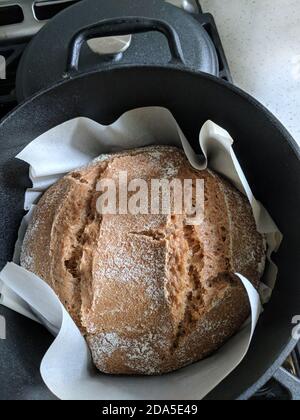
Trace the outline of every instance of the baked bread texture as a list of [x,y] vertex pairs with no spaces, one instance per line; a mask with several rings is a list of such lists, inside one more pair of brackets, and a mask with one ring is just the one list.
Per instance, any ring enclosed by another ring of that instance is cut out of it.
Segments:
[[[210,170],[194,171],[181,150],[167,146],[155,146],[104,156],[87,167],[68,174],[48,190],[39,201],[24,240],[20,265],[40,277],[52,287],[84,335],[90,347],[95,365],[102,373],[152,375],[170,372],[200,360],[211,354],[237,332],[250,314],[250,307],[246,292],[234,273],[241,273],[257,288],[264,270],[266,250],[264,238],[257,231],[251,208],[246,198],[228,182]],[[140,178],[150,183],[152,179],[203,179],[205,183],[205,210],[203,223],[197,227],[185,224],[185,215],[99,215],[95,205],[100,193],[95,190],[99,179],[116,179],[120,171],[127,171],[128,181]]]

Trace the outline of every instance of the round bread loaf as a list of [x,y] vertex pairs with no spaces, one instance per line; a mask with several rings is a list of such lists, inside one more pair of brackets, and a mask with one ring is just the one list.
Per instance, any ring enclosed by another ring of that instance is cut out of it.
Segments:
[[[50,188],[39,201],[24,240],[20,265],[40,277],[52,287],[86,338],[96,366],[103,373],[152,375],[169,372],[205,358],[237,332],[250,314],[249,302],[243,286],[234,273],[241,273],[257,288],[264,270],[266,250],[264,238],[257,231],[251,208],[246,198],[225,180],[209,170],[197,172],[191,167],[182,151],[172,147],[158,146],[104,156],[88,167],[69,174]],[[151,179],[203,179],[205,184],[205,202],[204,221],[198,226],[186,225],[186,215],[131,215],[99,215],[96,204],[100,194],[95,190],[99,179],[117,179],[121,171],[127,171],[128,181],[139,178],[150,184]]]

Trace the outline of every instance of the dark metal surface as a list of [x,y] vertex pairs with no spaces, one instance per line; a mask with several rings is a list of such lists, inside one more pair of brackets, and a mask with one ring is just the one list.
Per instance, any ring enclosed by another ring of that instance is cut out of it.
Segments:
[[293,400],[300,400],[300,379],[295,377],[282,367],[276,371],[276,372],[274,376],[275,379],[290,392],[292,401]]
[[[232,399],[250,397],[258,388],[262,377],[266,383],[276,371],[296,343],[291,340],[292,318],[300,312],[300,284],[298,280],[300,273],[299,211],[300,207],[300,149],[279,122],[250,96],[236,88],[211,76],[171,67],[149,66],[124,66],[81,75],[58,85],[30,99],[0,123],[0,232],[0,268],[11,258],[19,224],[23,213],[22,209],[24,192],[28,182],[26,166],[14,159],[15,154],[36,137],[54,126],[77,116],[89,117],[103,124],[111,123],[127,110],[137,107],[154,105],[167,107],[171,111],[195,149],[199,151],[198,136],[200,127],[208,118],[227,129],[235,140],[234,148],[255,195],[268,209],[284,235],[284,241],[275,259],[279,269],[278,281],[272,299],[261,316],[251,348],[242,364],[215,390],[209,395],[207,399]],[[32,382],[32,372],[20,370],[29,352],[36,367],[43,353],[36,350],[36,345],[40,340],[46,348],[50,340],[46,333],[25,327],[17,314],[11,314],[14,333],[5,345],[0,347],[0,358],[2,365],[0,371],[0,382],[6,377],[6,392],[13,394],[15,387]],[[31,389],[26,398],[33,399],[41,392],[42,384],[37,380],[35,390]],[[30,343],[25,352],[20,351],[17,340],[25,338]],[[17,369],[12,374],[12,369],[5,364],[8,351]]]
[[44,384],[40,374],[40,363],[45,353],[51,344],[53,339],[44,327],[36,323],[1,306],[0,307],[0,316],[5,316],[7,327],[7,336],[6,340],[0,340],[0,400],[51,400],[55,398]]
[[22,54],[27,44],[12,44],[4,46],[0,44],[0,56],[4,57],[6,61],[6,79],[0,79],[0,119],[2,118],[17,105],[17,102],[15,88],[15,84],[17,68]]
[[[17,96],[21,100],[62,79],[65,72],[68,54],[68,47],[71,41],[80,29],[108,20],[132,17],[160,20],[167,23],[177,33],[187,67],[219,76],[218,56],[212,41],[208,33],[194,16],[179,8],[169,4],[162,0],[83,0],[60,13],[47,23],[33,39],[27,48],[19,66],[17,78]],[[113,58],[95,54],[85,42],[80,57],[80,71],[85,71],[113,64],[167,64],[170,58],[167,40],[163,35],[156,32],[134,35],[130,46],[126,52]]]
[[86,41],[98,37],[118,36],[121,35],[142,33],[155,32],[160,32],[166,37],[171,55],[170,64],[185,66],[185,63],[179,37],[176,31],[166,22],[160,19],[146,18],[127,17],[125,18],[121,18],[103,21],[99,23],[88,26],[79,30],[70,41],[65,78],[70,73],[77,73],[79,70],[79,65],[81,49]]
[[205,13],[201,14],[195,14],[194,17],[203,27],[206,31],[212,40],[216,50],[218,58],[219,68],[219,77],[222,79],[231,83],[233,82],[228,62],[225,53],[220,37],[214,18],[210,13]]

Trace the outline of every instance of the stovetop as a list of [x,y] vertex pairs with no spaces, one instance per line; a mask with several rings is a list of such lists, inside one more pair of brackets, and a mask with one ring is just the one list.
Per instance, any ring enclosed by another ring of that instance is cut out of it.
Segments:
[[[15,83],[17,67],[23,52],[30,39],[43,27],[45,23],[63,9],[81,0],[39,0],[35,2],[32,0],[21,0],[17,6],[15,0],[0,0],[0,57],[4,57],[6,63],[5,80],[3,69],[3,58],[0,62],[0,119],[2,118],[17,105],[15,94]],[[268,383],[251,399],[256,400],[287,400],[291,399],[291,390],[288,389],[288,384],[282,385],[279,380],[273,379]],[[221,43],[213,21],[208,18],[205,28],[213,40],[217,50],[221,69],[220,76],[230,82],[232,82],[231,76]],[[196,16],[202,13],[202,9],[198,0],[167,0],[168,2],[184,9],[187,13],[191,13]],[[300,378],[300,345],[290,356],[286,362],[284,367],[290,374]]]

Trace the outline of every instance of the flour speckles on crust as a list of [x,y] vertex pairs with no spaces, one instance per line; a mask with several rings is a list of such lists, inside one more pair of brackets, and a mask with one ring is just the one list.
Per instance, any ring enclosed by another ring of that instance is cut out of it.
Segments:
[[158,334],[149,333],[137,339],[135,338],[126,338],[122,337],[113,331],[112,333],[103,333],[89,338],[89,342],[94,358],[94,362],[99,369],[106,373],[111,373],[111,369],[107,372],[107,367],[110,357],[126,355],[126,369],[128,369],[128,373],[138,373],[142,370],[147,375],[154,375],[159,367],[161,362],[155,347],[160,346],[162,347],[167,344],[162,341]]
[[97,350],[103,354],[103,356],[112,356],[112,355],[116,350],[120,348],[120,345],[121,341],[118,335],[114,332],[110,333],[104,333],[97,336],[97,343],[96,341]]
[[29,249],[28,251],[27,244],[33,239],[39,228],[41,221],[40,219],[36,218],[33,223],[31,223],[29,228],[27,230],[26,235],[23,242],[23,249],[24,251],[21,256],[21,265],[27,266],[29,267],[33,267],[33,256],[29,254]]

